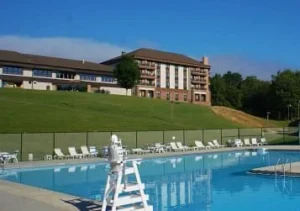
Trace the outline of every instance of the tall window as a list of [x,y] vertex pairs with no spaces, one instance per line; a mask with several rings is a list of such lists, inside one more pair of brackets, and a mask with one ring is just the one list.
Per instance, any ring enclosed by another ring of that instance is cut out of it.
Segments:
[[157,81],[156,85],[159,89],[160,85],[160,76],[161,74],[160,65],[158,62],[156,72],[156,81]]
[[19,67],[4,66],[3,69],[3,74],[8,74],[19,75],[23,75],[23,69]]
[[40,69],[33,69],[32,74],[33,72],[33,76],[42,77],[52,77],[52,71]]
[[88,74],[80,74],[80,80],[87,81],[96,81],[96,75]]
[[166,88],[170,88],[170,72],[169,65],[167,65],[166,70]]
[[184,67],[183,78],[183,87],[186,91],[187,89],[187,69],[188,68]]
[[175,100],[178,101],[179,99],[179,94],[177,93],[175,93]]
[[158,90],[156,93],[157,100],[158,99],[162,98],[161,97],[161,94]]
[[187,94],[185,94],[183,95],[184,101],[187,101]]

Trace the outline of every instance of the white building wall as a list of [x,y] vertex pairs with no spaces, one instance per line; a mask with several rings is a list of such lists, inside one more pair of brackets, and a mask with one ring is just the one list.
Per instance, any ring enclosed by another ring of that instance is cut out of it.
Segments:
[[3,72],[3,70],[1,66],[0,68],[0,74],[4,73]]
[[23,76],[32,77],[32,73],[33,75],[32,70],[27,69],[23,69]]
[[80,75],[78,74],[76,74],[74,78],[76,80],[80,80]]
[[161,71],[161,77],[160,75],[161,79],[161,88],[166,88],[166,65],[164,64],[162,64],[160,65],[161,69],[160,67]]
[[101,77],[99,76],[96,77],[96,82],[101,82]]
[[184,87],[183,88],[184,82],[184,68],[180,66],[178,69],[178,86],[179,84],[178,88],[180,89],[183,89]]
[[2,79],[0,79],[0,88],[2,88]]
[[175,66],[174,65],[170,65],[170,78],[169,76],[170,80],[170,88],[173,89],[175,88]]
[[[118,87],[101,87],[101,90],[109,91],[110,94],[122,95],[126,95],[126,89]],[[130,96],[132,95],[131,90],[132,89],[128,89],[127,91],[127,95]]]
[[190,68],[187,68],[187,89],[190,90],[191,89],[190,78],[191,76],[191,72]]
[[39,82],[35,81],[32,83],[31,83],[28,81],[23,81],[23,88],[26,89],[41,90],[47,90],[47,86],[49,86],[51,91],[52,89],[53,91],[53,87],[52,83],[46,82]]

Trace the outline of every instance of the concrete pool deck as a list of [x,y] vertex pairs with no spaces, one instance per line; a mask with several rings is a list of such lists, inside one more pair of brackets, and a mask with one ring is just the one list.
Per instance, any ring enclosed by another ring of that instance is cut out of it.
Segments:
[[[25,185],[11,182],[0,179],[0,199],[1,211],[21,210],[24,211],[41,210],[45,211],[56,210],[60,211],[65,210],[69,211],[78,210],[84,211],[91,210],[101,210],[101,205],[99,202],[65,194],[47,190]],[[106,160],[102,158],[93,158],[89,159],[59,160],[36,161],[32,162],[23,162],[16,164],[10,164],[5,166],[5,169],[11,169],[54,166],[70,165],[84,163],[98,163]],[[183,155],[198,154],[213,153],[230,151],[247,150],[256,149],[259,147],[244,147],[240,148],[224,148],[209,150],[182,152],[171,152],[160,154],[134,155],[130,155],[129,158],[150,158],[167,157]],[[263,146],[269,150],[300,150],[300,146]],[[300,163],[297,162],[299,166],[299,174],[300,172]]]

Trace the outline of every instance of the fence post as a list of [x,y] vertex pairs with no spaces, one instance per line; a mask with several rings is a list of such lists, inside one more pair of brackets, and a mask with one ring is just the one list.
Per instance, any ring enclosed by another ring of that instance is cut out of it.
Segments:
[[283,135],[284,145],[285,143],[285,127],[283,127]]
[[263,136],[263,126],[261,129],[261,139]]
[[202,129],[202,139],[203,143],[205,143],[204,136],[204,129]]
[[138,131],[136,131],[136,144],[136,148],[138,148],[138,138],[137,137],[138,137],[137,133],[138,135]]
[[53,149],[52,154],[54,158],[55,152],[54,154],[54,150],[56,147],[55,136],[55,132],[53,132]]
[[165,131],[163,129],[163,144],[165,144]]
[[89,147],[89,143],[88,132],[86,132],[86,146]]
[[220,138],[221,146],[223,143],[222,144],[223,135],[223,131],[221,127],[220,132]]
[[23,133],[19,134],[21,135],[20,138],[20,148],[21,146],[20,155],[20,160],[23,161],[23,157],[22,159],[23,153]]
[[238,137],[240,140],[240,128],[238,128]]
[[186,145],[185,134],[185,130],[183,130],[183,139],[184,145]]

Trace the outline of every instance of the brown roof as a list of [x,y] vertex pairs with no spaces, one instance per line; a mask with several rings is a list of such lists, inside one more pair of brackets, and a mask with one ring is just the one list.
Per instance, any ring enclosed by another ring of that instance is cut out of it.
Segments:
[[[173,53],[151,49],[145,48],[141,48],[134,51],[125,54],[127,55],[131,55],[135,57],[135,58],[146,59],[150,60],[163,62],[170,63],[185,65],[198,66],[203,66],[210,67],[209,65],[205,65],[201,62],[203,61],[198,61],[182,54]],[[102,64],[112,64],[118,62],[118,60],[122,57],[120,56],[119,56],[112,59],[102,62]]]
[[22,67],[39,68],[43,68],[55,70],[83,71],[84,72],[112,72],[112,68],[110,66],[91,62],[85,61],[76,60],[59,58],[53,57],[49,57],[36,55],[24,54],[13,51],[0,50],[0,64],[7,65],[18,65]]

